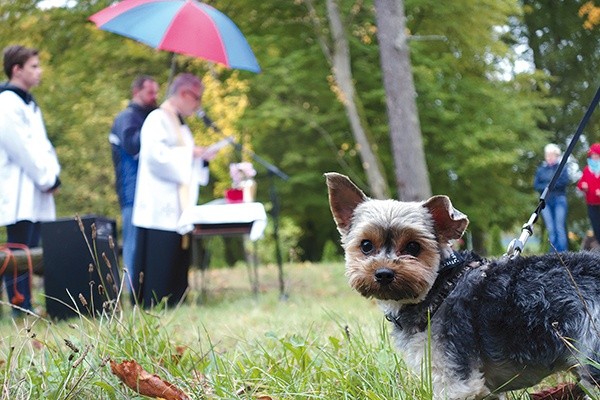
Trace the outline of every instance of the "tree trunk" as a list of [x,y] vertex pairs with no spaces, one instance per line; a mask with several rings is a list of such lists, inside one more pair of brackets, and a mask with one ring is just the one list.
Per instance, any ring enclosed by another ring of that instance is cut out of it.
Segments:
[[431,191],[424,152],[419,120],[415,97],[416,97],[408,44],[403,0],[375,0],[377,27],[383,81],[386,93],[387,109],[395,170],[396,182],[399,199],[405,201],[416,201],[423,200],[431,196]]
[[[372,148],[365,129],[363,120],[361,119],[352,77],[349,46],[343,26],[338,6],[335,0],[327,0],[327,11],[333,43],[333,49],[328,49],[322,36],[322,29],[317,29],[321,46],[326,58],[330,61],[334,78],[339,91],[339,96],[344,106],[354,138],[358,146],[362,164],[369,183],[370,196],[379,199],[389,198],[389,190],[382,170],[381,163]],[[310,7],[311,14],[315,12],[311,1],[307,0],[306,4]],[[318,28],[318,19],[312,18]]]

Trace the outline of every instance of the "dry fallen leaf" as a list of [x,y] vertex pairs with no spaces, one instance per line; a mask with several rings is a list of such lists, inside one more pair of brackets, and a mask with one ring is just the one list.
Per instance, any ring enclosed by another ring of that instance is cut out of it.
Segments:
[[41,342],[35,339],[32,339],[32,345],[34,349],[38,350],[42,350],[44,348],[44,344]]
[[584,392],[580,387],[573,383],[565,383],[549,389],[544,390],[540,392],[530,394],[530,398],[533,400],[582,400],[587,398]]
[[[171,362],[176,365],[178,364],[185,353],[187,349],[187,347],[183,346],[175,346],[175,353],[171,355]],[[161,362],[162,364],[162,359]]]
[[150,397],[156,397],[168,400],[189,400],[190,398],[182,391],[171,383],[163,380],[158,376],[147,372],[134,360],[126,360],[119,364],[111,360],[110,362],[112,373],[120,379],[130,388],[142,395]]

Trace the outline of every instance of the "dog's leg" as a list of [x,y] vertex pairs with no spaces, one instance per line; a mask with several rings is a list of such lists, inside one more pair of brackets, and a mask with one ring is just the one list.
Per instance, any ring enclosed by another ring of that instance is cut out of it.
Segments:
[[447,363],[441,368],[437,368],[433,364],[432,369],[434,396],[434,400],[463,400],[502,399],[499,395],[491,393],[489,389],[485,386],[485,381],[482,374],[475,371],[473,371],[468,379],[464,379],[453,373],[451,366]]

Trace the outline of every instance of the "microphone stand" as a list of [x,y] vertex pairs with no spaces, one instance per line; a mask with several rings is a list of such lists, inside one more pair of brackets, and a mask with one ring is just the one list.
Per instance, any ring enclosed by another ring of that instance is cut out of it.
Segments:
[[[275,176],[286,182],[290,177],[274,165],[268,162],[254,152],[248,149],[244,149],[242,145],[232,140],[229,143],[241,154],[246,153],[255,161],[264,167],[268,171],[269,181],[269,197],[273,207],[269,213],[273,220],[273,234],[275,242],[275,248],[278,270],[280,297],[281,300],[286,300],[288,296],[285,291],[284,275],[283,270],[283,264],[279,236],[279,217],[280,207],[279,200],[274,180]],[[203,121],[205,125],[224,137],[225,136],[218,126],[201,110],[197,114]]]

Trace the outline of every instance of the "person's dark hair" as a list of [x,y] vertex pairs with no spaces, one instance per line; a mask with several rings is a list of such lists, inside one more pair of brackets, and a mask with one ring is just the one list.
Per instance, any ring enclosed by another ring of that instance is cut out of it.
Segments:
[[138,90],[138,91],[142,89],[146,81],[156,82],[156,81],[152,76],[148,75],[140,75],[136,77],[132,83],[131,88],[132,92]]
[[20,45],[13,45],[5,48],[3,52],[3,63],[4,71],[8,78],[12,80],[12,72],[15,65],[22,67],[31,57],[38,56],[39,53],[37,49],[32,48],[28,48]]
[[190,73],[183,73],[176,76],[173,81],[168,90],[167,96],[170,97],[177,93],[181,88],[190,88],[192,87],[203,88],[203,85],[201,79],[195,75]]

